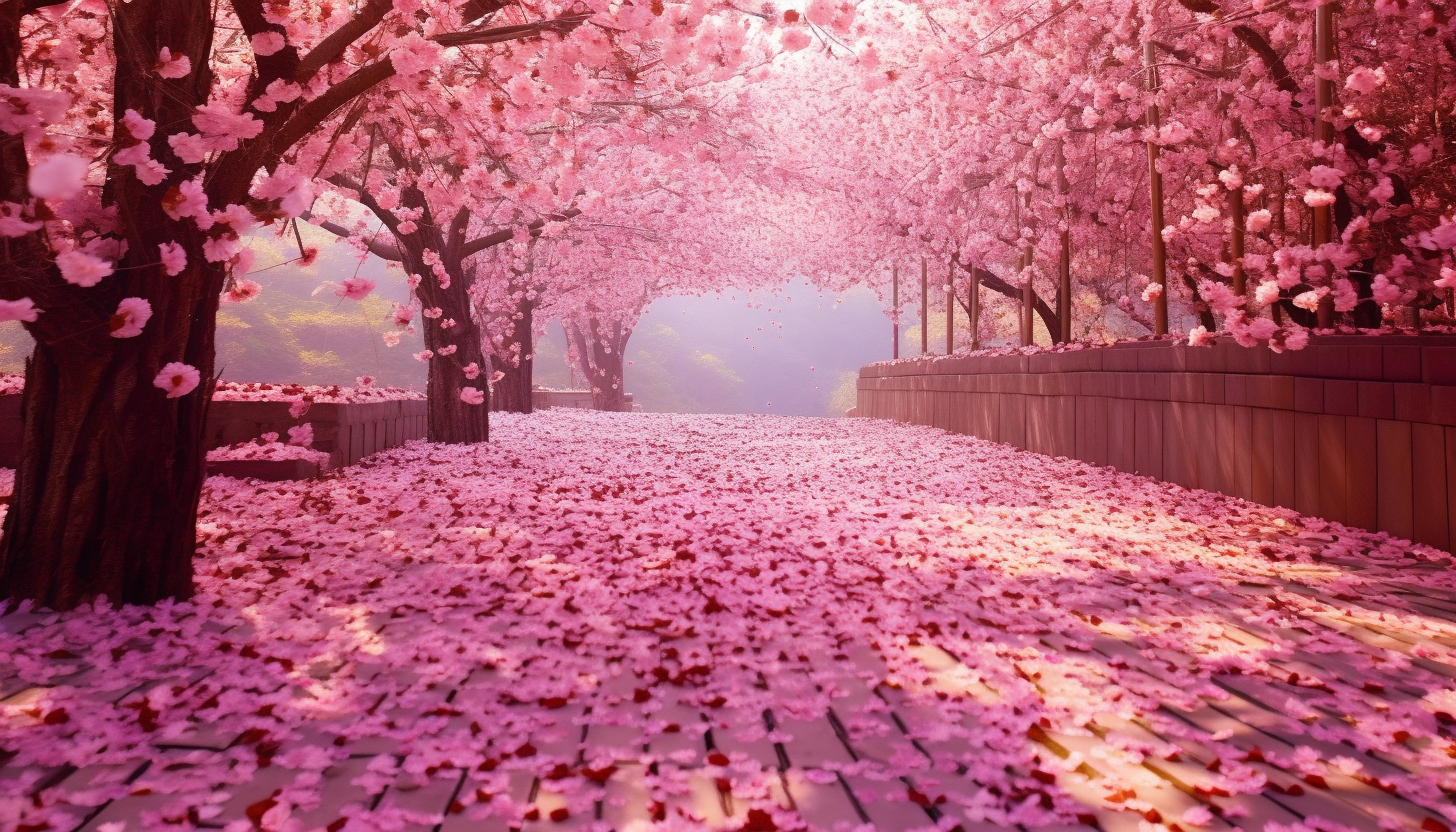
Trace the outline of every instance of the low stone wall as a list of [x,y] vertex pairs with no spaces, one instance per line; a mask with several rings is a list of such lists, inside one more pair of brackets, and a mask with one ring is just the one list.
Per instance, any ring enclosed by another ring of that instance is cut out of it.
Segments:
[[340,404],[314,403],[300,420],[289,416],[290,402],[260,402],[214,401],[210,410],[205,436],[209,449],[254,439],[267,432],[276,432],[286,440],[288,428],[306,422],[313,425],[313,448],[330,454],[331,467],[350,465],[375,452],[399,446],[412,439],[425,439],[427,429],[426,402],[422,399]]
[[[552,407],[575,409],[592,409],[591,390],[579,389],[556,390],[544,389],[537,389],[532,391],[532,409],[544,409]],[[635,409],[632,394],[628,393],[624,397],[629,410]]]
[[1105,349],[1031,356],[961,357],[869,366],[861,369],[855,415],[935,426],[1050,455],[1067,457],[1243,498],[1394,535],[1449,550],[1456,544],[1456,336],[1386,337],[1330,336],[1313,339],[1307,349],[1279,354],[1264,348],[1245,349],[1231,343],[1196,348],[1167,342],[1128,343]]
[[[301,420],[289,416],[290,402],[213,401],[204,435],[210,449],[255,439],[267,432],[276,432],[286,439],[287,429],[305,422],[313,424],[315,448],[330,454],[333,467],[353,464],[369,454],[401,445],[408,440],[426,438],[426,403],[421,400],[392,401],[339,404],[314,403]],[[16,467],[20,454],[20,395],[0,396],[0,467]]]

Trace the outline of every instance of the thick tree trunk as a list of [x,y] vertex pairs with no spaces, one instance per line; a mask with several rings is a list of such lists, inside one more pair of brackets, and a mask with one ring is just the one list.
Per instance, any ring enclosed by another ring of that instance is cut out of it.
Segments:
[[192,594],[192,559],[195,548],[195,521],[204,468],[203,434],[211,381],[185,396],[169,400],[142,375],[130,350],[117,350],[110,362],[75,361],[74,357],[41,343],[28,363],[23,404],[24,438],[15,491],[0,542],[0,597],[27,598],[52,609],[68,609],[101,596],[118,603],[149,604],[167,598],[186,598]]
[[[191,220],[174,221],[162,210],[163,194],[177,182],[194,176],[200,168],[182,163],[160,135],[151,140],[152,156],[175,173],[157,186],[142,185],[128,168],[109,167],[103,200],[115,209],[127,253],[115,263],[115,273],[89,289],[66,285],[48,259],[40,266],[9,261],[47,311],[26,327],[38,342],[27,368],[23,407],[22,455],[0,542],[0,598],[29,599],[44,607],[67,609],[104,595],[110,602],[146,604],[191,596],[196,512],[204,475],[203,435],[214,366],[214,325],[225,268],[204,259],[205,236]],[[161,125],[183,123],[209,95],[213,8],[204,0],[136,0],[115,7],[112,18],[117,59],[114,86],[115,112],[134,109]],[[130,296],[149,300],[154,313],[139,336],[111,339],[109,323],[119,301]],[[233,165],[209,178],[209,204],[219,206],[243,201],[255,166]],[[199,371],[203,384],[188,394],[169,399],[153,382],[162,365],[182,361]],[[161,44],[190,57],[196,70],[184,79],[158,80],[153,67]],[[175,241],[188,253],[183,273],[168,277],[159,263],[158,245]]]
[[[427,433],[429,441],[456,444],[482,442],[488,439],[489,390],[486,381],[487,369],[479,332],[471,316],[472,311],[467,292],[467,282],[458,263],[447,262],[447,271],[451,276],[450,287],[442,289],[432,273],[421,263],[415,273],[425,275],[416,292],[426,309],[437,308],[442,311],[441,317],[422,321],[425,345],[433,354],[428,363],[427,390]],[[484,391],[487,401],[479,406],[461,400],[461,392],[466,386]],[[480,369],[480,375],[472,381],[463,370],[473,364]],[[455,325],[447,329],[442,324],[453,320]],[[452,346],[456,349],[450,354],[441,354]]]

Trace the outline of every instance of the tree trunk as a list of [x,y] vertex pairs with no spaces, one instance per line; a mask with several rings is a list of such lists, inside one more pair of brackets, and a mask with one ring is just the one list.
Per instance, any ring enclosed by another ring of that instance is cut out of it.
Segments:
[[611,412],[624,412],[628,410],[625,396],[623,351],[633,329],[616,322],[605,328],[596,317],[587,319],[585,331],[580,323],[572,322],[567,331],[575,347],[577,368],[585,378],[591,390],[593,409]]
[[[471,316],[472,310],[467,291],[467,282],[458,262],[442,257],[451,280],[448,288],[442,289],[434,275],[423,262],[408,265],[420,270],[412,272],[424,276],[416,292],[426,309],[439,308],[442,314],[436,319],[426,318],[422,323],[425,346],[433,354],[428,363],[427,388],[427,434],[429,441],[454,444],[482,442],[488,439],[489,390],[485,378],[487,370],[479,332]],[[479,406],[461,400],[461,390],[471,386],[484,391],[487,401]],[[472,381],[465,375],[464,368],[472,364],[480,369],[480,377]],[[454,320],[456,325],[446,330],[443,323]],[[441,349],[456,348],[452,354],[442,354]],[[407,261],[414,258],[407,253]]]
[[[175,172],[158,186],[143,185],[130,170],[109,165],[103,199],[115,209],[128,252],[115,263],[115,273],[92,288],[79,288],[63,283],[53,264],[6,264],[26,278],[52,310],[26,326],[37,344],[27,367],[23,403],[22,454],[0,541],[0,598],[29,599],[49,609],[68,609],[104,595],[112,603],[147,604],[191,596],[196,512],[204,475],[204,430],[214,367],[214,327],[225,266],[207,262],[202,247],[207,238],[191,221],[175,221],[162,211],[163,194],[176,182],[193,177],[200,168],[180,162],[161,134],[151,140],[152,157]],[[136,0],[113,9],[116,113],[132,108],[163,125],[184,122],[209,95],[213,8],[203,0]],[[210,206],[243,202],[254,166],[238,165],[217,172],[206,184]],[[119,301],[130,296],[149,300],[154,314],[139,336],[111,339],[109,323]],[[163,365],[181,361],[197,369],[203,381],[197,389],[172,399],[152,383]],[[162,44],[190,57],[196,70],[184,79],[158,80],[153,69]],[[173,278],[158,262],[158,245],[176,241],[187,253],[187,268]]]
[[492,391],[491,410],[524,413],[532,413],[532,400],[534,352],[533,322],[534,302],[523,296],[513,317],[510,338],[500,349],[494,350],[491,358],[493,370],[503,373],[503,377],[495,383]]

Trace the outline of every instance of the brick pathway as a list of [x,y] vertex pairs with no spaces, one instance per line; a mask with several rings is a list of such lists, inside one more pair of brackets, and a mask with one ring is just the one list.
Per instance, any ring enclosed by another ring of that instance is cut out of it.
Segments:
[[[596,621],[602,633],[554,631],[546,609],[444,591],[441,605],[351,605],[341,600],[310,608],[307,593],[291,601],[299,615],[334,638],[347,631],[353,652],[318,655],[306,666],[272,654],[265,629],[242,604],[232,616],[187,610],[165,625],[170,638],[106,645],[116,661],[145,661],[146,673],[99,666],[66,640],[67,619],[21,612],[0,617],[0,632],[48,652],[10,661],[0,684],[4,737],[63,728],[87,708],[124,715],[65,738],[85,765],[43,764],[22,753],[0,768],[0,828],[37,830],[46,806],[52,827],[127,832],[144,828],[494,830],[787,827],[908,829],[1061,829],[1075,820],[1110,830],[1274,829],[1310,818],[1315,828],[1446,830],[1456,776],[1451,716],[1432,707],[1431,693],[1456,689],[1456,595],[1439,552],[1366,558],[1332,545],[1343,531],[1271,530],[1267,524],[1242,539],[1248,549],[1278,544],[1282,562],[1262,576],[1243,572],[1200,595],[1129,572],[1107,578],[1129,593],[1095,596],[1061,584],[1082,627],[1048,626],[1045,610],[1061,603],[1048,585],[1026,578],[1026,602],[1010,581],[995,588],[1026,614],[976,634],[909,630],[892,642],[839,641],[835,650],[796,637],[794,618],[757,617],[702,632],[689,619],[628,625],[656,654],[645,665],[603,648],[624,621]],[[201,641],[230,655],[250,651],[260,670],[253,683],[214,672],[187,644]],[[1021,804],[1068,808],[1061,820],[1009,820],[998,813]],[[390,567],[425,582],[459,564],[423,558]],[[1184,629],[1199,631],[1198,655],[1171,649],[1165,636]],[[561,696],[538,696],[533,666],[564,682]],[[1184,619],[1143,626],[1142,610],[1186,610]],[[298,556],[282,546],[258,559],[276,570]],[[994,648],[1010,672],[997,676],[978,658]],[[486,657],[466,664],[437,661],[458,648]],[[253,712],[213,720],[240,695]],[[214,535],[206,567],[229,567]],[[724,654],[740,660],[708,671],[695,662]],[[543,579],[528,594],[558,610]],[[322,572],[358,589],[342,563]],[[546,576],[569,565],[549,558],[532,567]],[[923,444],[931,431],[884,427]],[[906,528],[900,542],[914,550],[919,529]],[[390,652],[403,645],[417,653],[413,664]],[[942,438],[957,454],[972,440]],[[1039,719],[1027,708],[1061,702]],[[731,702],[719,694],[729,688],[748,692]],[[1208,545],[1231,545],[1231,530]],[[589,607],[590,593],[567,593]]]

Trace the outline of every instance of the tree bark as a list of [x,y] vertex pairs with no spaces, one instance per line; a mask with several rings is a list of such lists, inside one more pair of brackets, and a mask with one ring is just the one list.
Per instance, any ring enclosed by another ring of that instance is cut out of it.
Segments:
[[[196,511],[204,474],[203,434],[212,385],[215,321],[225,270],[201,255],[206,237],[190,222],[172,221],[162,209],[162,196],[178,175],[157,186],[144,186],[131,173],[111,165],[103,199],[116,209],[128,252],[116,262],[115,274],[90,289],[66,285],[49,262],[25,276],[47,312],[27,328],[38,343],[27,368],[23,407],[22,456],[0,543],[0,598],[29,599],[44,607],[64,610],[103,596],[113,603],[140,604],[191,596]],[[206,67],[212,39],[212,10],[206,0],[134,0],[113,10],[116,113],[132,108],[164,124],[183,122],[206,99],[212,80]],[[110,318],[121,298],[149,299],[154,313],[139,337],[111,339]],[[176,360],[193,366],[203,379],[196,391],[170,399],[152,383],[163,365]],[[211,205],[242,202],[252,175],[224,171],[208,185]],[[165,43],[200,67],[185,79],[159,80],[152,71],[160,45]],[[176,241],[189,253],[186,270],[172,278],[158,262],[158,245]],[[152,156],[184,177],[192,174],[163,141],[153,140]]]
[[503,373],[502,378],[494,384],[491,402],[491,410],[521,413],[532,413],[533,368],[534,360],[533,338],[534,302],[523,297],[516,309],[510,337],[500,350],[493,351],[491,359],[493,370]]
[[570,322],[567,332],[575,347],[577,368],[589,384],[592,396],[593,409],[612,412],[624,412],[628,410],[625,397],[623,352],[633,329],[616,321],[604,327],[598,318],[592,317],[586,320],[584,329],[580,322]]

